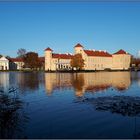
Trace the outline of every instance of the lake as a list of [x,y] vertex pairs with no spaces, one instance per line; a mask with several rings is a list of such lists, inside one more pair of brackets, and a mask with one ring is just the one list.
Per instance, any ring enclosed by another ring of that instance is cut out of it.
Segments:
[[[70,138],[136,138],[140,138],[140,72],[104,72],[82,73],[54,73],[32,72],[0,72],[0,92],[9,95],[12,99],[14,96],[14,103],[16,98],[22,102],[16,101],[16,108],[11,112],[7,112],[3,115],[2,110],[0,113],[0,138]],[[7,101],[5,96],[1,102],[1,104]],[[12,109],[11,105],[9,105]]]

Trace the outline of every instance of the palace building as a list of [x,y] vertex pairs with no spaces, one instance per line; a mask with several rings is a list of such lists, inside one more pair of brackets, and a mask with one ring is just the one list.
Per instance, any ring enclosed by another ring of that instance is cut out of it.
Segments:
[[[83,59],[84,59],[84,70],[105,70],[109,69],[110,70],[128,70],[130,66],[131,55],[122,49],[117,52],[113,54],[108,53],[107,51],[98,50],[85,50],[83,46],[81,44],[77,44],[74,48],[74,54],[81,54]],[[73,56],[72,54],[59,54],[53,53],[53,50],[49,48],[48,47],[45,51],[45,70],[47,71],[52,70],[50,71],[63,70],[70,70],[72,69],[70,63],[71,60]]]
[[45,50],[45,70],[50,70],[54,71],[59,70],[66,69],[70,70],[71,69],[70,62],[73,56],[74,55],[68,54],[60,54],[52,53],[53,51],[52,49],[48,48]]

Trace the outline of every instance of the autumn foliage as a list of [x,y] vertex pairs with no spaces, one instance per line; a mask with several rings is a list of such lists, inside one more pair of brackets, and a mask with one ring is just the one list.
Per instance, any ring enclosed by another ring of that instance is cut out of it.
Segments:
[[81,70],[84,66],[84,61],[81,54],[75,54],[71,60],[71,62],[70,63],[72,68],[76,68],[76,70]]
[[41,67],[41,63],[39,59],[38,54],[34,52],[28,52],[24,58],[25,67],[27,68],[36,69]]

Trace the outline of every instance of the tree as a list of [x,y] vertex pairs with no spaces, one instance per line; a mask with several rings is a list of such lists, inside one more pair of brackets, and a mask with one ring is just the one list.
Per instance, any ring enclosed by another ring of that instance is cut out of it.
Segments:
[[10,56],[6,56],[7,60],[8,59],[12,58]]
[[136,58],[133,56],[131,56],[131,60],[130,65],[133,66],[131,65],[135,64],[135,62]]
[[140,64],[140,58],[137,58],[135,63],[136,63],[137,68]]
[[133,65],[134,63],[137,68],[140,64],[140,58],[137,58],[133,56],[131,58],[131,65],[132,67],[132,63]]
[[24,56],[24,60],[23,58],[25,65],[24,67],[34,69],[40,68],[41,67],[41,63],[39,59],[38,54],[34,52],[29,52]]
[[75,54],[71,60],[71,62],[70,63],[72,68],[76,68],[76,70],[81,70],[84,66],[84,61],[81,54]]
[[22,58],[25,57],[26,53],[26,50],[22,48],[20,48],[19,50],[18,48],[17,56],[18,54],[18,58]]
[[[12,57],[8,56],[5,56],[5,58],[10,59]],[[0,58],[4,56],[0,54]]]

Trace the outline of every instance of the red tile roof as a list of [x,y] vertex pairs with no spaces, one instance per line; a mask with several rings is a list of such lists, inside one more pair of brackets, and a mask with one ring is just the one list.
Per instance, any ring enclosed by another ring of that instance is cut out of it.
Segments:
[[102,51],[98,51],[88,50],[84,50],[85,53],[89,56],[95,56],[99,57],[97,56],[102,57],[112,57],[112,55],[107,52]]
[[23,59],[21,58],[9,58],[10,61],[15,62],[23,62]]
[[48,47],[48,48],[45,49],[45,51],[54,51],[52,49]]
[[65,59],[70,59],[74,56],[73,55],[69,54],[54,54],[53,52],[52,57],[52,58],[56,58]]
[[127,54],[127,52],[121,49],[115,53],[113,54]]
[[73,48],[78,47],[82,47],[83,49],[83,46],[79,43]]

